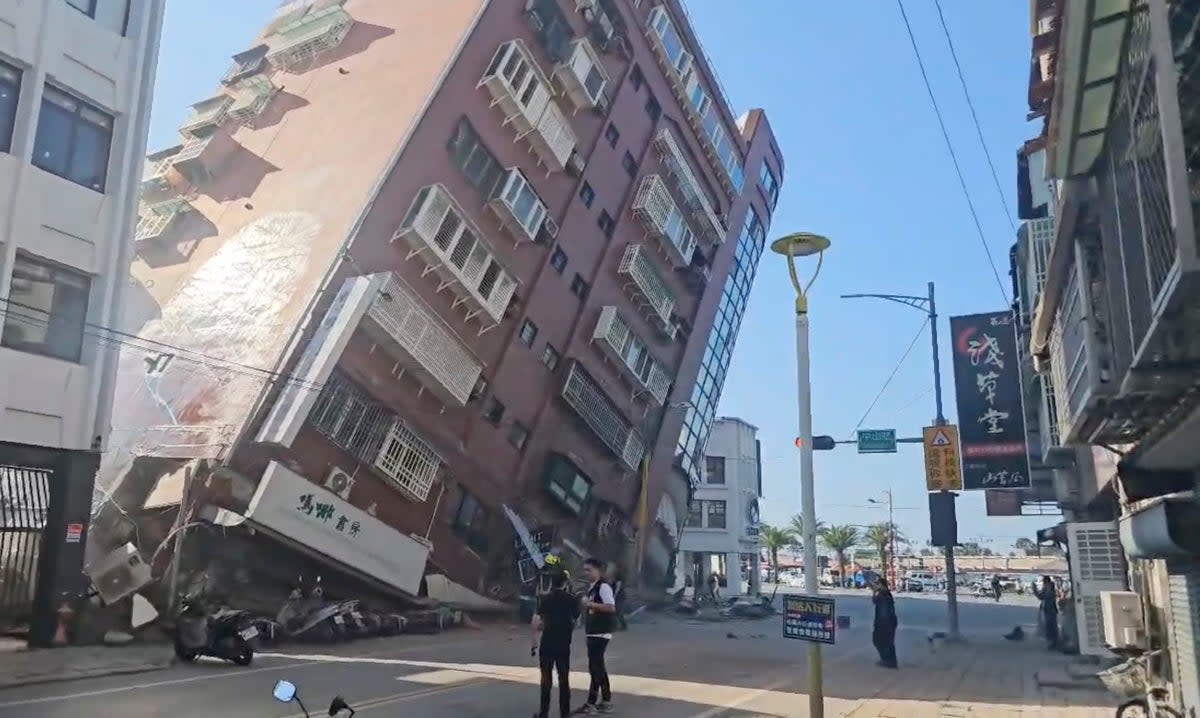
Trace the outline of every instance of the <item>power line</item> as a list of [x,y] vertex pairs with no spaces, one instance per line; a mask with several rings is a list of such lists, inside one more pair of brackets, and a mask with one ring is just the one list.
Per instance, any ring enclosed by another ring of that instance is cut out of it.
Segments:
[[919,327],[917,332],[876,395],[854,428],[850,433],[852,434],[860,428],[869,416],[895,377],[905,361],[912,351],[916,344],[923,334],[925,329],[929,322],[928,317]]
[[949,49],[976,131],[979,140],[989,167],[993,181],[1013,233],[1017,232],[1017,226],[1012,212],[1009,206],[990,152],[986,143],[979,119],[966,82],[964,73],[961,65],[945,18],[940,0],[934,0],[935,5],[941,26],[948,45]]
[[944,118],[933,91],[931,83],[910,22],[902,0],[897,0],[904,24],[918,63],[921,75],[942,134],[956,172],[959,183],[965,198],[979,238],[984,250],[996,282],[1006,305],[1009,304],[1008,295],[989,246],[956,153],[953,147]]

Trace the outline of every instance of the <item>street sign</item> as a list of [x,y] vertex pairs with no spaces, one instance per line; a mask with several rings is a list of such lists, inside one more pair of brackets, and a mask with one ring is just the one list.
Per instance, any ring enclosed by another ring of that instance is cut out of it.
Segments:
[[952,425],[929,426],[923,429],[923,440],[927,487],[927,491],[957,491],[963,489],[957,426]]
[[783,595],[783,636],[786,638],[833,645],[835,641],[836,628],[835,613],[835,602],[833,598],[801,595]]
[[894,429],[877,429],[873,430],[857,430],[857,439],[858,453],[863,454],[896,453],[896,433]]

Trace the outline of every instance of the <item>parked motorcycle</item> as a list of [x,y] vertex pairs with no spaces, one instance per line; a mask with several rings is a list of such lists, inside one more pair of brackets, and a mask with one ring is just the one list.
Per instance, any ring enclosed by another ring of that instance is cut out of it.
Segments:
[[183,599],[177,621],[174,645],[176,654],[182,661],[193,662],[201,656],[208,656],[230,661],[240,666],[247,666],[251,664],[254,654],[253,641],[258,637],[258,629],[247,611],[223,608],[209,614],[200,596],[188,596]]
[[[280,680],[275,684],[272,694],[275,699],[283,703],[296,703],[307,718],[312,718],[310,714],[302,701],[294,684],[285,680]],[[344,712],[352,718],[356,712],[341,696],[336,696],[331,702],[327,714],[332,717],[340,716]]]

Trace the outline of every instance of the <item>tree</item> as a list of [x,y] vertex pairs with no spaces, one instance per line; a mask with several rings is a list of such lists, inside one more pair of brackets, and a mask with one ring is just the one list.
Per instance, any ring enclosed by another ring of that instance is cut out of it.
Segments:
[[774,580],[778,584],[778,554],[779,550],[794,543],[794,537],[790,528],[779,528],[764,524],[759,528],[759,537],[761,545],[768,553],[770,559],[771,573]]
[[1036,542],[1028,538],[1023,537],[1016,540],[1014,547],[1017,551],[1027,556],[1034,556],[1039,554],[1039,548]]
[[[804,524],[802,516],[798,515],[793,515],[790,520],[788,529],[793,535],[793,544],[798,548],[803,548],[804,528]],[[816,532],[819,534],[825,523],[819,520],[816,523]]]
[[863,540],[877,551],[880,557],[881,565],[885,570],[889,563],[890,554],[892,543],[900,544],[904,539],[899,529],[894,524],[887,522],[881,522],[871,525],[866,531]]
[[[844,582],[845,578],[846,556],[846,551],[860,543],[861,538],[857,528],[849,525],[832,525],[821,527],[819,536],[822,542],[831,550],[835,552],[836,557],[839,568],[839,580]],[[815,567],[805,567],[806,570],[815,570]]]

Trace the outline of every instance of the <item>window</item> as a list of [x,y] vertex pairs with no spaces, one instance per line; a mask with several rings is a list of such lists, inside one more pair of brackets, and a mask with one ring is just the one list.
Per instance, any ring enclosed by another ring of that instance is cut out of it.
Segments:
[[627,174],[632,178],[636,176],[638,167],[638,164],[636,159],[630,152],[626,151],[622,159],[622,165]]
[[697,500],[692,500],[689,504],[686,526],[690,527],[699,528],[703,528],[703,506],[704,502]]
[[485,420],[495,425],[499,425],[503,419],[506,408],[504,404],[497,399],[493,398],[484,414]]
[[486,532],[488,521],[488,513],[486,508],[470,493],[463,489],[461,498],[455,511],[452,526],[454,533],[464,540],[470,548],[479,554],[487,550]]
[[19,252],[14,262],[10,295],[7,303],[1,343],[9,348],[75,362],[80,361],[90,290],[90,278],[83,274]]
[[551,255],[550,262],[551,267],[558,273],[561,274],[564,272],[568,262],[568,255],[560,248],[555,248]]
[[103,192],[105,187],[113,127],[113,117],[51,86],[46,85],[38,124],[32,163],[39,168],[99,192]]
[[595,196],[594,190],[590,184],[585,181],[581,186],[578,195],[580,199],[586,207],[591,208],[593,204]]
[[611,238],[615,229],[615,222],[612,217],[607,211],[602,211],[597,221],[598,226],[602,229],[606,237]]
[[532,346],[538,334],[538,327],[531,320],[525,319],[522,324],[519,331],[519,338],[522,343],[527,346]]
[[607,125],[605,132],[605,138],[611,147],[615,148],[620,137],[620,133],[613,123]]
[[706,528],[715,529],[722,529],[726,528],[726,501],[706,501]]
[[725,457],[717,456],[706,456],[705,461],[705,471],[708,484],[713,484],[722,485],[726,484],[726,461]]
[[571,293],[581,299],[586,298],[589,289],[589,285],[580,274],[576,274],[571,282],[570,289]]
[[535,237],[540,229],[546,216],[546,207],[521,171],[517,169],[512,169],[505,187],[502,198],[504,203],[511,211],[513,216],[530,238]]
[[630,79],[634,90],[636,91],[640,90],[643,85],[645,80],[643,72],[639,65],[635,64],[632,70]]
[[560,361],[561,357],[558,351],[551,345],[547,343],[543,350],[541,357],[541,363],[550,371],[555,371]]
[[650,96],[647,100],[644,107],[647,114],[653,122],[657,122],[661,116],[662,112],[661,106],[654,96]]
[[485,377],[481,376],[477,379],[468,400],[470,402],[477,401],[485,395],[487,391],[489,383]]
[[15,124],[15,119],[19,97],[22,74],[20,71],[6,63],[0,62],[0,151],[7,152],[11,149],[11,142]]
[[510,444],[519,450],[523,449],[528,441],[529,433],[529,429],[519,422],[514,421],[510,426],[507,437]]
[[115,32],[125,34],[128,22],[130,9],[130,0],[66,0],[67,4],[94,19],[101,25]]
[[779,184],[775,175],[768,164],[764,161],[760,168],[760,184],[763,191],[767,197],[770,209],[774,210],[778,199],[779,191]]
[[591,481],[574,464],[561,454],[551,453],[546,462],[543,479],[544,488],[559,501],[561,505],[577,515],[583,511],[590,495]]
[[505,179],[505,171],[498,161],[483,144],[478,134],[466,117],[460,119],[457,127],[447,144],[452,160],[469,182],[473,186],[487,199],[494,197],[498,188]]
[[66,0],[67,4],[90,17],[94,17],[98,0]]

